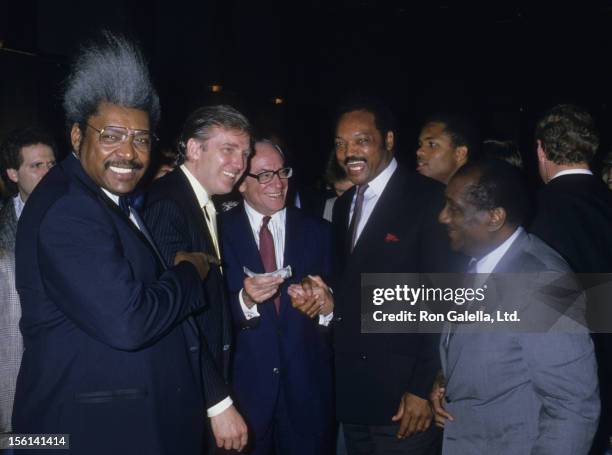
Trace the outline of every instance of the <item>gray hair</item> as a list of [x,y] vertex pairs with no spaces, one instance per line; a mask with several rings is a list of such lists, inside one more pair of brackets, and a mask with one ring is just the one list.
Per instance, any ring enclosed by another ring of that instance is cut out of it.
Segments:
[[100,38],[80,49],[67,81],[63,104],[69,128],[76,123],[83,127],[89,117],[96,114],[100,104],[104,102],[148,112],[152,130],[157,124],[160,117],[160,107],[159,98],[152,83],[146,61],[140,49],[124,37],[103,30]]
[[206,142],[211,136],[211,128],[218,127],[229,130],[236,130],[243,131],[250,136],[252,135],[252,128],[247,118],[233,107],[226,105],[214,105],[201,107],[192,112],[186,120],[183,126],[181,133],[177,142],[177,166],[185,162],[187,143],[191,138]]

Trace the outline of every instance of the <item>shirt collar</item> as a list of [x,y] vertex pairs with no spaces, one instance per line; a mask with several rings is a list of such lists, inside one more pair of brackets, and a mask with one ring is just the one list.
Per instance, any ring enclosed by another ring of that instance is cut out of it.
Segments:
[[202,208],[206,206],[210,200],[210,197],[207,192],[201,184],[193,175],[183,163],[180,168],[187,178],[189,183],[193,190],[195,194],[198,201],[199,206]]
[[[245,210],[249,219],[252,229],[258,232],[260,230],[264,216],[247,203],[246,199],[244,202]],[[286,214],[286,208],[283,208],[272,215],[269,223],[280,227],[284,226],[285,222]]]
[[382,194],[392,175],[398,166],[398,165],[396,160],[394,156],[392,159],[383,171],[371,181],[368,184],[368,188],[365,193],[372,196]]
[[116,195],[101,187],[101,190],[117,205],[119,205],[119,196]]
[[588,169],[566,169],[568,170],[564,170],[560,171],[553,176],[550,180],[552,180],[558,177],[565,175],[578,174],[589,175],[593,175],[592,171]]
[[491,273],[516,239],[524,230],[520,225],[510,237],[509,237],[500,245],[481,259],[476,262],[476,273]]
[[13,203],[17,220],[19,219],[23,210],[25,204],[22,200],[19,193],[17,193],[17,194],[13,199]]

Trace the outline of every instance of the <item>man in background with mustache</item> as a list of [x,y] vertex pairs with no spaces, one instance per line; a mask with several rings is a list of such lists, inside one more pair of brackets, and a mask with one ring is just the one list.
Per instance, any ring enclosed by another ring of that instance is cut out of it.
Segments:
[[338,199],[334,208],[332,246],[335,251],[332,287],[334,291],[334,334],[337,419],[342,422],[348,454],[429,454],[440,433],[431,425],[432,415],[427,399],[439,366],[437,350],[438,336],[431,334],[361,334],[360,295],[361,273],[424,272],[450,271],[451,255],[447,239],[437,220],[437,214],[443,205],[442,184],[401,168],[394,157],[395,138],[393,117],[389,110],[376,99],[360,99],[340,108],[337,117],[335,139],[336,158],[355,186]]
[[[205,411],[196,357],[200,341],[188,322],[190,315],[202,308],[202,280],[209,272],[204,254],[178,252],[171,262],[174,266],[166,268],[138,213],[125,200],[142,178],[149,162],[154,129],[160,117],[159,99],[151,83],[146,63],[138,48],[123,38],[105,32],[101,38],[81,50],[69,78],[63,99],[73,152],[45,176],[29,197],[19,221],[16,245],[16,285],[22,304],[21,328],[25,350],[18,378],[13,417],[13,432],[25,434],[65,434],[72,455],[201,453]],[[60,437],[52,440],[49,453],[64,453]]]

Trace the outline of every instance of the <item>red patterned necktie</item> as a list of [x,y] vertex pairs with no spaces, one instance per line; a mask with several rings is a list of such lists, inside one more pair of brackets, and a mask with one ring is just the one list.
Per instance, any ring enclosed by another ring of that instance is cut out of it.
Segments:
[[[270,216],[264,216],[259,234],[259,249],[262,262],[266,273],[275,271],[277,269],[273,235],[268,228],[268,224],[271,218]],[[278,315],[280,308],[280,294],[277,294],[274,300],[274,304]]]
[[357,186],[355,204],[352,219],[349,227],[349,231],[351,240],[350,248],[351,246],[351,252],[352,254],[357,238],[357,232],[362,212],[363,203],[364,199],[364,194],[368,187],[366,183],[365,185]]

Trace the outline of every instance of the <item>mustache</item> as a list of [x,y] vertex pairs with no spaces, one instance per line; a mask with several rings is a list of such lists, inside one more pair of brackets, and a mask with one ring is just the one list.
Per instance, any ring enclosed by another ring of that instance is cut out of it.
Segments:
[[353,156],[347,156],[344,160],[344,164],[347,165],[351,163],[360,162],[364,162],[365,164],[366,160],[364,158]]
[[105,169],[107,169],[112,166],[116,167],[139,170],[144,168],[144,165],[142,163],[135,161],[107,161],[104,165]]

